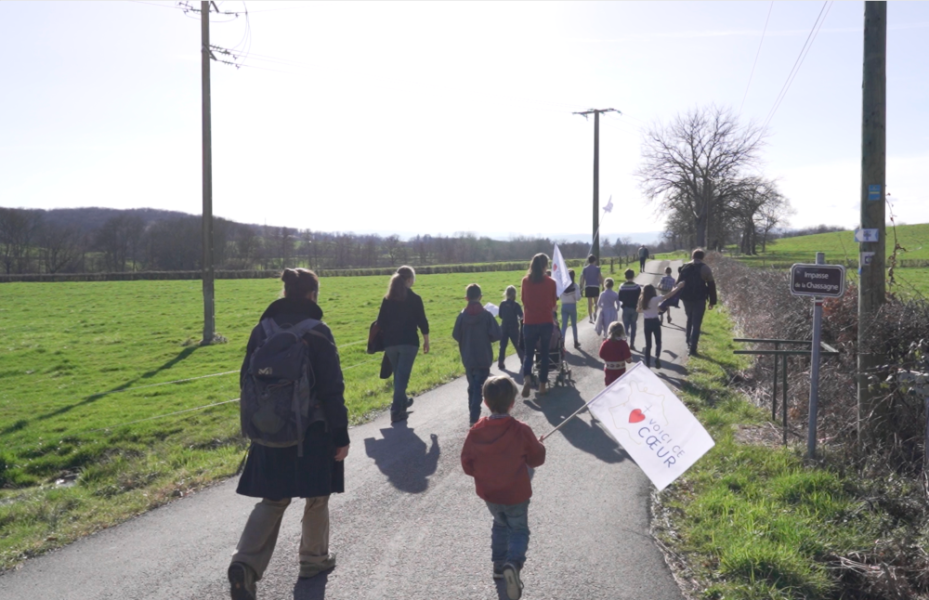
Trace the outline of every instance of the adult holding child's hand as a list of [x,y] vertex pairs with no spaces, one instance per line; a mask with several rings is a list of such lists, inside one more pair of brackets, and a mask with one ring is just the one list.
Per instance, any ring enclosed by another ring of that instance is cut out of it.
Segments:
[[523,333],[525,352],[523,367],[524,383],[522,390],[522,397],[529,397],[532,367],[535,353],[540,352],[540,379],[539,394],[546,394],[549,363],[549,348],[554,328],[554,316],[557,305],[557,288],[554,280],[545,273],[550,258],[542,252],[533,257],[527,275],[523,278],[521,286],[521,298],[524,310]]
[[423,353],[429,353],[429,325],[425,313],[422,299],[411,289],[415,282],[415,273],[411,266],[401,266],[391,278],[387,293],[383,300],[376,320],[383,333],[385,353],[392,366],[394,381],[394,391],[391,409],[391,417],[392,423],[407,420],[407,410],[413,401],[406,393],[414,362],[419,349],[419,338],[417,329],[423,333]]

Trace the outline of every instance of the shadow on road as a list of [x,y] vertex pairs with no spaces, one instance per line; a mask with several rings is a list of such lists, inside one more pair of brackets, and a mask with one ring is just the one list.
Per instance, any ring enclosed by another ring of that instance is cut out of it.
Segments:
[[[579,418],[574,418],[557,431],[572,445],[582,451],[586,452],[607,463],[620,463],[630,458],[628,454],[605,432],[599,426],[587,422]],[[559,425],[586,403],[577,390],[570,387],[552,388],[547,395],[523,402],[529,408],[542,412],[552,427]],[[539,432],[540,436],[549,431]]]
[[293,590],[293,594],[294,600],[324,600],[328,581],[329,572],[324,572],[314,577],[305,579],[299,579]]
[[427,450],[427,445],[406,422],[399,422],[386,429],[381,429],[382,439],[366,438],[364,442],[367,456],[373,459],[376,465],[396,489],[410,493],[421,493],[426,491],[429,485],[428,477],[436,472],[440,451],[437,434],[430,434],[431,445]]

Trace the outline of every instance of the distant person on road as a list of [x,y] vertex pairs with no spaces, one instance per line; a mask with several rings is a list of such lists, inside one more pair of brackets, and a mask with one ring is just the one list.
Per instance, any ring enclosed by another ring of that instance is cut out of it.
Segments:
[[686,319],[685,335],[690,355],[698,355],[698,347],[700,331],[708,300],[710,309],[717,304],[717,292],[712,270],[703,260],[706,253],[701,249],[695,249],[692,253],[692,261],[682,266],[677,282],[685,284],[679,295],[684,304]]
[[626,280],[620,287],[618,291],[619,298],[622,309],[622,320],[626,333],[629,337],[629,342],[631,350],[635,350],[635,341],[638,315],[637,310],[638,302],[641,292],[641,286],[634,281],[635,275],[633,269],[627,269],[624,274]]
[[501,339],[501,330],[495,318],[481,305],[482,293],[481,288],[473,283],[466,287],[467,306],[457,317],[453,330],[453,338],[458,342],[461,359],[466,371],[468,386],[470,425],[474,425],[480,417],[483,385],[489,376],[490,368],[494,361],[493,343]]
[[524,354],[518,343],[520,326],[523,319],[523,311],[521,305],[516,301],[517,289],[511,285],[506,288],[504,295],[505,300],[501,304],[498,310],[501,332],[498,367],[502,371],[505,367],[505,360],[508,341],[512,342],[522,366]]
[[524,309],[524,323],[523,328],[524,350],[523,370],[524,384],[521,392],[523,397],[528,397],[530,392],[532,368],[536,351],[540,353],[540,365],[539,369],[540,379],[538,394],[542,395],[547,392],[550,355],[549,349],[553,332],[558,298],[556,282],[544,273],[550,260],[546,254],[540,253],[533,257],[527,275],[523,278],[521,286],[521,298]]
[[581,275],[582,283],[584,287],[584,295],[588,300],[588,310],[589,320],[592,324],[596,321],[597,313],[596,303],[603,285],[604,279],[596,257],[592,253],[587,260],[588,264],[584,268]]
[[493,579],[505,579],[507,596],[511,600],[519,600],[523,587],[519,574],[525,562],[530,533],[528,525],[528,507],[532,493],[529,469],[541,466],[545,462],[546,448],[538,440],[530,427],[509,415],[515,405],[516,385],[508,376],[496,376],[487,380],[483,388],[484,403],[491,412],[491,416],[482,418],[468,433],[461,452],[461,461],[464,472],[474,478],[477,495],[484,500],[493,517],[491,555],[493,566]]
[[[344,461],[349,451],[348,415],[344,400],[344,383],[337,350],[331,330],[321,322],[302,337],[312,372],[311,398],[315,397],[321,407],[324,418],[309,425],[301,446],[272,447],[253,442],[249,449],[245,466],[237,487],[237,494],[262,499],[251,512],[228,569],[232,600],[255,600],[256,583],[264,574],[275,547],[284,511],[294,498],[306,498],[302,521],[302,535],[299,547],[300,578],[312,577],[335,566],[335,555],[329,552],[329,515],[328,502],[330,494],[344,492]],[[275,301],[264,312],[261,319],[273,319],[278,326],[295,325],[307,319],[322,320],[323,312],[318,304],[319,280],[314,272],[304,269],[285,269],[282,276],[284,283],[283,298]],[[251,332],[240,379],[247,377],[252,355],[265,339],[265,329],[259,324]]]
[[402,265],[391,278],[386,295],[382,301],[378,316],[377,322],[383,333],[385,353],[392,366],[393,374],[393,401],[391,407],[391,422],[405,421],[408,417],[407,409],[412,405],[413,399],[406,393],[414,362],[419,350],[419,338],[417,329],[423,333],[423,354],[429,353],[429,324],[425,314],[423,301],[411,288],[415,282],[415,273],[412,267]]
[[597,305],[599,312],[595,327],[596,333],[605,339],[608,337],[608,329],[611,323],[618,320],[619,298],[617,293],[613,290],[614,286],[614,280],[608,277],[605,281],[605,289],[600,295],[597,301]]
[[608,338],[600,345],[599,356],[604,362],[604,376],[605,386],[608,386],[626,372],[626,365],[632,363],[632,355],[626,339],[625,329],[621,322],[615,321],[610,324],[608,331]]
[[643,273],[646,261],[649,257],[649,252],[644,244],[639,247],[638,251],[638,255],[640,264],[640,273]]
[[658,288],[662,293],[664,297],[668,300],[659,312],[660,317],[662,324],[666,313],[668,324],[672,323],[670,311],[671,306],[678,307],[678,302],[676,298],[673,299],[669,298],[671,290],[675,287],[676,282],[673,276],[671,267],[665,268],[665,274],[660,281]]
[[[655,341],[655,367],[661,369],[661,364],[660,360],[662,341],[661,323],[659,319],[659,304],[664,301],[665,296],[658,294],[654,286],[647,284],[643,288],[636,311],[643,314],[645,345],[644,353],[646,366],[651,368],[651,357],[652,337]],[[669,291],[673,293],[684,286],[680,284]]]
[[569,269],[568,272],[571,283],[564,290],[560,298],[561,303],[562,323],[561,329],[562,339],[566,339],[565,334],[567,330],[569,318],[570,319],[574,340],[574,347],[580,349],[581,345],[578,340],[577,325],[577,304],[581,298],[581,291],[579,286],[575,282],[575,277],[576,273],[573,269]]

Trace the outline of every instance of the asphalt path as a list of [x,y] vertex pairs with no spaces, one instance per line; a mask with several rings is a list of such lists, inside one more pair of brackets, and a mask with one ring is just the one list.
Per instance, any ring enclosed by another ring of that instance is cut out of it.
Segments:
[[[258,599],[330,600],[433,599],[506,599],[503,586],[491,578],[490,545],[491,516],[474,491],[473,480],[462,473],[459,456],[468,428],[466,380],[461,378],[418,397],[408,423],[391,426],[388,414],[350,430],[352,444],[346,467],[346,492],[331,497],[331,549],[338,554],[336,569],[311,579],[299,581],[297,555],[303,501],[295,501],[286,514],[275,554],[258,588]],[[531,533],[527,563],[522,573],[525,599],[683,600],[682,595],[649,532],[649,498],[654,487],[624,451],[584,412],[546,441],[547,461],[534,472],[529,517]],[[22,568],[0,577],[0,599],[93,600],[217,599],[229,598],[226,567],[255,500],[235,495],[236,480],[230,480],[77,542],[61,550],[26,562]],[[597,356],[600,341],[586,320],[578,326],[583,348],[575,351],[570,329],[567,334],[568,358],[575,384],[554,388],[543,397],[518,398],[514,414],[541,436],[592,398],[603,388],[602,364]],[[660,375],[673,384],[684,376],[683,310],[673,310],[674,324],[663,326],[664,348]],[[656,284],[669,262],[650,261],[638,282]],[[515,355],[506,362],[506,372],[521,382]],[[640,316],[637,348],[645,347]]]

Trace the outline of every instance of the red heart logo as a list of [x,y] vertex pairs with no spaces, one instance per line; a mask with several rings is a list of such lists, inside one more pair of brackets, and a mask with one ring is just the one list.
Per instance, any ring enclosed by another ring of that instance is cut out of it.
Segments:
[[637,423],[643,421],[645,417],[644,413],[640,409],[636,408],[630,413],[629,420],[630,423]]

